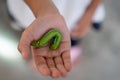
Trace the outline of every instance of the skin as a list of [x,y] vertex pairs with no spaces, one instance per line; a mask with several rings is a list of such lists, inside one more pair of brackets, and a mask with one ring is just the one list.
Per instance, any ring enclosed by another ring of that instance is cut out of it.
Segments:
[[[24,0],[29,7],[32,11],[36,18],[23,32],[22,34],[18,45],[18,49],[22,55],[25,60],[29,58],[30,53],[32,53],[32,60],[35,64],[35,67],[39,73],[40,72],[43,76],[50,76],[54,78],[63,77],[67,76],[68,73],[71,69],[71,65],[70,48],[71,48],[70,35],[69,31],[66,25],[66,23],[63,17],[64,16],[61,16],[59,12],[55,6],[52,2],[52,0]],[[55,29],[61,32],[62,36],[62,39],[60,44],[58,48],[54,50],[50,50],[48,45],[46,46],[40,47],[38,48],[31,46],[31,43],[38,40],[48,31],[52,29]]]
[[75,38],[79,38],[80,39],[84,37],[90,29],[92,26],[92,20],[95,12],[98,6],[101,4],[102,0],[92,0],[91,3],[86,10],[83,16],[77,21],[76,26],[72,29],[71,33],[71,37]]
[[[37,47],[41,47],[45,46],[48,42],[50,42],[51,39],[52,41],[52,43],[50,45],[50,49],[52,50],[56,50],[59,46],[62,39],[62,33],[61,35],[60,31],[56,30],[52,30],[48,31],[46,34],[45,32],[45,36],[44,34],[41,39],[38,41],[31,42],[33,43],[30,45]],[[54,38],[54,39],[53,40],[53,38]]]
[[[63,77],[65,77],[67,74],[71,69],[70,49],[70,34],[68,29],[66,25],[66,23],[64,19],[60,14],[56,7],[55,6],[52,2],[52,0],[24,0],[28,6],[29,6],[36,18],[27,29],[23,32],[19,42],[18,49],[22,55],[24,59],[27,59],[29,56],[31,50],[32,52],[33,62],[34,62],[37,69],[42,75],[46,76],[50,76],[54,78]],[[37,40],[41,37],[50,29],[56,29],[60,31],[63,36],[62,35],[62,39],[61,43],[57,49],[55,50],[54,51],[49,49],[49,46],[44,46],[39,48],[31,47],[31,45],[32,41],[36,41]],[[84,35],[87,31],[87,29],[89,26],[90,21],[91,23],[91,16],[93,16],[93,14],[98,4],[95,3],[98,3],[97,0],[93,0],[82,19],[78,21],[78,25],[77,27],[73,29],[72,34],[71,32],[72,37],[80,37]],[[79,28],[79,27],[83,27],[81,28],[83,29]],[[81,32],[82,29],[82,33],[78,33]],[[87,20],[89,21],[86,22],[86,20]],[[84,27],[86,27],[86,28],[82,28]],[[85,17],[86,16],[88,17]]]
[[[48,15],[50,16],[45,16],[44,18],[39,17],[25,30],[22,34],[18,47],[19,51],[21,52],[24,59],[27,59],[29,57],[30,51],[31,50],[32,55],[32,59],[35,64],[35,66],[40,73],[44,76],[50,76],[54,78],[63,77],[67,76],[68,72],[71,70],[71,66],[70,51],[70,42],[69,44],[70,38],[68,34],[66,34],[66,32],[69,33],[67,29],[64,24],[65,23],[62,17],[63,16],[55,15]],[[59,47],[55,50],[50,50],[48,45],[46,46],[40,47],[38,48],[31,46],[32,41],[36,41],[40,39],[39,38],[43,36],[48,30],[50,30],[51,29],[56,29],[60,31],[63,36],[62,37],[61,43],[60,43]],[[59,23],[57,22],[58,20],[59,22]],[[63,26],[61,27],[58,26]],[[43,27],[44,26],[46,27]]]

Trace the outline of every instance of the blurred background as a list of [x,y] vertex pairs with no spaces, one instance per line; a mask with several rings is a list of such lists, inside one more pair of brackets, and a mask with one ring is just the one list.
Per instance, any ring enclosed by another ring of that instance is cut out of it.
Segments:
[[[67,77],[63,79],[63,78],[57,79],[60,80],[120,80],[120,25],[120,0],[105,0],[106,16],[105,20],[102,26],[103,27],[101,31],[97,32],[92,29],[89,32],[89,33],[84,39],[82,44],[83,48],[83,53],[80,59],[78,66],[77,66],[69,73]],[[11,28],[7,10],[6,1],[7,0],[0,0],[0,80],[52,80],[52,78],[48,77],[41,76],[40,74],[35,73],[29,65],[29,61],[24,61],[19,53],[17,49],[17,45],[22,31],[17,31],[12,28]]]

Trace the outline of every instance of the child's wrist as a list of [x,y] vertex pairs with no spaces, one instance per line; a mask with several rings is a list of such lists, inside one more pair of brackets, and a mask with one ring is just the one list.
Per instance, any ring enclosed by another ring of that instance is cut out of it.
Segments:
[[49,16],[60,15],[60,13],[56,11],[52,11],[54,12],[50,11],[42,12],[43,11],[39,11],[35,14],[34,14],[36,18],[40,17]]

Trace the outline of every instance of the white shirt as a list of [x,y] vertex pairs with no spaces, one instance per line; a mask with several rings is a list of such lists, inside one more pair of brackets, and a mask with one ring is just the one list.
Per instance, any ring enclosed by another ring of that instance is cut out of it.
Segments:
[[[73,28],[77,20],[81,18],[83,15],[86,9],[89,5],[91,2],[91,0],[53,0],[53,2],[56,6],[61,14],[61,16],[62,14],[64,18],[69,29],[70,31]],[[30,25],[34,20],[35,18],[32,12],[29,7],[25,4],[23,0],[7,0],[8,6],[8,8],[10,12],[22,26],[26,27]],[[94,16],[93,17],[93,22],[99,22],[103,21],[105,14],[104,8],[103,4],[101,4],[96,11]]]

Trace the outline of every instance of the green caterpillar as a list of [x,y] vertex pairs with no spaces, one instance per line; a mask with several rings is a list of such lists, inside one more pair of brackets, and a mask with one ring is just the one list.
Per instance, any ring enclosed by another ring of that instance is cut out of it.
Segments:
[[50,40],[51,42],[50,47],[48,47],[52,50],[56,50],[60,44],[60,43],[62,39],[62,35],[60,31],[54,29],[52,30],[51,30],[44,34],[40,40],[32,42],[31,45],[37,47],[42,47],[48,43]]

